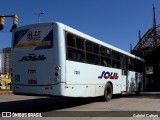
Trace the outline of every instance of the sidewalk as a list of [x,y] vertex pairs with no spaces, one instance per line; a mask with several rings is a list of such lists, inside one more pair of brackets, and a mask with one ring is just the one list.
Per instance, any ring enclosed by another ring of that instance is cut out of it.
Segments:
[[0,90],[0,95],[8,95],[13,94],[11,90]]

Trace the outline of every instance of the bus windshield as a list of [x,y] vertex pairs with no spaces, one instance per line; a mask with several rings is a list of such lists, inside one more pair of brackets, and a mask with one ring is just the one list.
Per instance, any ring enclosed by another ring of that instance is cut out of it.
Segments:
[[53,44],[53,29],[50,27],[40,27],[36,28],[33,28],[20,30],[15,32],[14,36],[13,47],[14,51],[19,51],[34,50],[38,50],[52,48]]

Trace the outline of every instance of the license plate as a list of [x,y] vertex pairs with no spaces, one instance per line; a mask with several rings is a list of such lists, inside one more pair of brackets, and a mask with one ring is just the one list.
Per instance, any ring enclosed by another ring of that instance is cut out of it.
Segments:
[[37,80],[28,80],[28,84],[37,84]]

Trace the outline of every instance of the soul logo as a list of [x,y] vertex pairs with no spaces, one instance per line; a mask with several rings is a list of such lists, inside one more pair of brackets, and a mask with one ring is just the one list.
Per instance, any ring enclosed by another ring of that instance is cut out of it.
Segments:
[[44,61],[46,59],[45,55],[38,55],[38,56],[34,54],[30,54],[27,56],[23,56],[19,61],[19,62],[26,61]]
[[102,71],[101,76],[98,76],[98,79],[103,79],[101,78],[110,79],[118,79],[119,78],[118,73],[114,72],[108,72]]

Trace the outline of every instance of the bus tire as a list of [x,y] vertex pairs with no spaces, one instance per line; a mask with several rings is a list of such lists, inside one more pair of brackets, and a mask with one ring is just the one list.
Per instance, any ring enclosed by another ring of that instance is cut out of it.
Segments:
[[113,93],[112,87],[110,83],[107,83],[104,90],[104,96],[106,101],[110,101],[112,97],[112,93]]
[[140,95],[142,85],[140,84],[142,83],[139,83],[138,88],[136,92],[136,95]]

